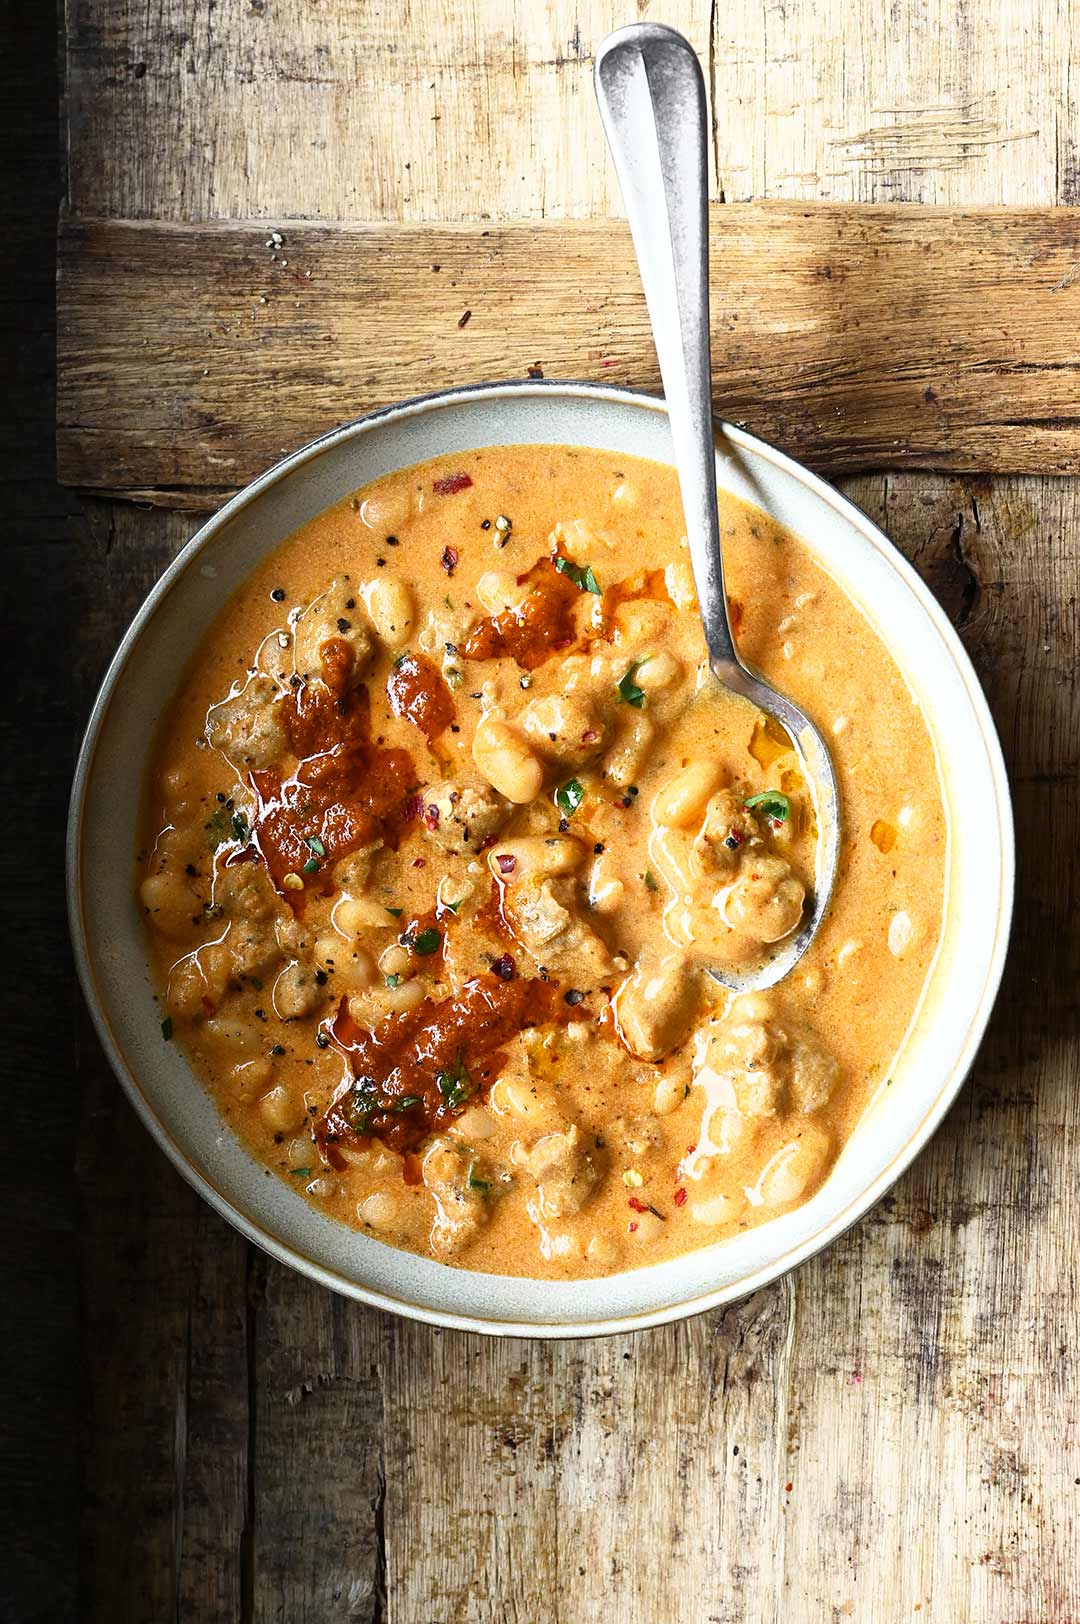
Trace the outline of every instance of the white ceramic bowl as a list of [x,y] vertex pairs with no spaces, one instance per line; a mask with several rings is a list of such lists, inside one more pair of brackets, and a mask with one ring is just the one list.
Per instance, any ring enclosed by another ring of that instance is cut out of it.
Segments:
[[765,1284],[829,1243],[875,1203],[927,1142],[962,1084],[984,1030],[1003,969],[1012,905],[1014,854],[1008,786],[997,737],[976,677],[956,635],[926,587],[867,517],[828,485],[768,445],[729,426],[718,431],[717,471],[719,487],[756,503],[797,533],[882,629],[933,729],[952,816],[947,928],[928,989],[889,1087],[871,1104],[821,1190],[800,1209],[725,1242],[608,1279],[557,1283],[465,1272],[406,1253],[332,1222],[276,1178],[268,1178],[227,1129],[178,1047],[162,1044],[128,855],[135,852],[143,774],[157,728],[201,633],[260,558],[307,520],[371,479],[442,453],[509,443],[578,444],[672,462],[664,402],[610,387],[522,381],[460,390],[404,403],[342,427],[275,466],[202,527],[147,598],[114,659],[94,708],[76,774],[67,854],[72,931],[84,990],[110,1061],[144,1124],[175,1165],[220,1213],[271,1254],[348,1296],[440,1324],[502,1334],[569,1336],[645,1327],[721,1305]]

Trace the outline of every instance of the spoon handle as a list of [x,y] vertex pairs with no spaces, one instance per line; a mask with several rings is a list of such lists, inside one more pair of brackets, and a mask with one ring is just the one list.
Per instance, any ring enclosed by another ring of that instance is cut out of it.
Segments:
[[711,388],[709,313],[706,110],[704,82],[695,52],[682,34],[658,23],[627,26],[610,35],[598,48],[595,65],[596,94],[625,203],[659,359],[679,475],[693,571],[711,663],[718,676],[739,665],[728,616],[717,506]]

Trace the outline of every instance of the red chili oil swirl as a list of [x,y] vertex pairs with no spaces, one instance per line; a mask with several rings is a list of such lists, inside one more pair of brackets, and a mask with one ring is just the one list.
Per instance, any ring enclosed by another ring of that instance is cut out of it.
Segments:
[[304,684],[280,701],[288,748],[299,760],[291,776],[283,780],[276,768],[249,775],[259,801],[251,838],[277,891],[298,913],[303,907],[304,889],[285,887],[285,874],[298,874],[304,886],[326,887],[325,871],[334,861],[378,837],[393,840],[418,777],[409,752],[372,746],[369,696],[365,686],[349,686],[355,656],[344,639],[331,638],[319,648],[323,681]]
[[572,611],[580,596],[578,587],[556,568],[552,558],[543,557],[518,579],[518,584],[529,588],[518,604],[482,620],[472,631],[461,649],[467,659],[481,660],[510,655],[524,670],[533,670],[556,652],[563,652],[576,642],[576,633]]
[[485,973],[467,982],[458,994],[441,1002],[428,997],[414,1010],[389,1017],[370,1033],[352,1020],[344,997],[329,1031],[333,1044],[346,1056],[353,1078],[317,1124],[314,1133],[330,1164],[339,1169],[347,1164],[335,1147],[341,1143],[356,1146],[373,1137],[404,1153],[414,1148],[433,1132],[446,1128],[469,1103],[486,1098],[506,1059],[505,1044],[524,1028],[548,1023],[567,1016],[555,981]]
[[387,680],[387,694],[394,714],[413,723],[431,745],[451,725],[456,715],[453,700],[444,680],[433,662],[423,654],[409,653],[395,661]]

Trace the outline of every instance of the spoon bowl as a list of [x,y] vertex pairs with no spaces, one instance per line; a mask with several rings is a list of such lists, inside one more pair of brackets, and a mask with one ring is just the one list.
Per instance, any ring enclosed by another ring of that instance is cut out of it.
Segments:
[[829,904],[837,870],[841,827],[839,796],[834,766],[823,736],[809,716],[744,662],[737,649],[729,617],[718,512],[712,408],[709,302],[706,100],[704,83],[696,54],[681,33],[660,24],[643,23],[617,30],[599,46],[595,63],[596,94],[626,207],[653,331],[668,407],[694,576],[711,670],[718,681],[776,720],[791,739],[812,799],[818,832],[814,882],[799,926],[754,964],[710,969],[717,982],[738,992],[771,987],[787,975],[812,943]]

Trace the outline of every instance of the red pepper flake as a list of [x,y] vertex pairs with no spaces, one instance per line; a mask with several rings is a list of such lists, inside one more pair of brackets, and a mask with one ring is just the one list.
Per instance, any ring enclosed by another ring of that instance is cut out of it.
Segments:
[[472,314],[471,309],[466,309],[459,319],[457,324],[459,329],[462,329],[466,326],[470,319]]
[[691,1155],[696,1151],[696,1142],[691,1144],[686,1147],[686,1154]]
[[674,1204],[678,1207],[682,1207],[686,1203],[688,1196],[686,1189],[682,1187],[678,1187],[674,1194]]
[[414,859],[411,865],[414,868],[420,868],[424,867],[426,863],[426,859],[419,857]]
[[407,799],[404,805],[402,816],[404,823],[418,820],[424,816],[424,803],[421,794],[414,794]]
[[491,965],[492,972],[503,981],[509,981],[513,979],[515,972],[515,965],[513,957],[509,954],[503,954],[494,960]]
[[628,1233],[634,1233],[638,1229],[638,1225],[637,1221],[631,1221],[628,1226]]
[[452,575],[459,561],[459,554],[454,548],[447,546],[443,551],[440,562],[448,575]]
[[582,742],[587,743],[591,743],[596,741],[599,736],[595,729],[588,729],[582,733]]
[[516,866],[516,859],[513,855],[506,853],[496,854],[496,859],[500,872],[505,875],[513,873]]
[[438,827],[440,816],[440,812],[439,807],[433,804],[429,804],[424,811],[424,822],[429,831],[434,832]]
[[473,485],[473,480],[467,472],[461,471],[448,475],[443,476],[433,481],[433,490],[436,494],[445,495],[455,494]]
[[793,1488],[793,1483],[790,1481],[785,1484],[785,1493],[791,1494]]
[[640,1213],[644,1213],[650,1210],[649,1206],[636,1197],[631,1196],[628,1201],[629,1207],[636,1212]]

